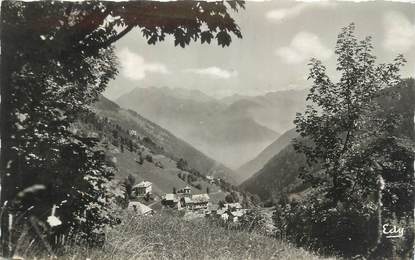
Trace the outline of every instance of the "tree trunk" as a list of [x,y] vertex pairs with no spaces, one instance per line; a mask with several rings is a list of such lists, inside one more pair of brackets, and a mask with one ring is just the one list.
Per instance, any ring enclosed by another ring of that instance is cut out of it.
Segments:
[[377,236],[375,242],[373,246],[369,251],[369,257],[373,257],[374,252],[375,253],[382,241],[383,232],[382,221],[382,191],[384,188],[384,181],[381,175],[379,174],[378,173],[377,180],[377,202],[378,206],[377,211],[377,217],[376,215],[377,221]]
[[13,123],[14,113],[13,104],[11,75],[14,69],[13,62],[15,55],[15,50],[13,43],[12,29],[10,25],[8,10],[8,2],[4,2],[1,11],[1,100],[0,125],[1,141],[0,170],[1,186],[1,192],[0,196],[1,206],[1,239],[2,253],[4,257],[11,257],[13,253],[13,242],[15,238],[12,233],[15,219],[15,214],[13,202],[19,189],[17,181],[18,179],[17,152],[11,148],[16,145],[16,141],[13,135]]

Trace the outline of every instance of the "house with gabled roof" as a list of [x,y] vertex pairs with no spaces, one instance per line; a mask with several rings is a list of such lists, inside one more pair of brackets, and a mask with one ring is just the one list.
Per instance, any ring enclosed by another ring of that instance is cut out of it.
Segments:
[[129,131],[128,129],[128,134],[131,136],[136,137],[137,135],[137,131],[132,129],[130,129]]
[[189,197],[191,197],[192,191],[192,189],[188,186],[187,186],[183,188],[178,191],[177,192],[178,196]]
[[194,209],[207,209],[208,207],[209,202],[210,198],[208,194],[198,194],[196,195],[192,195],[193,210]]
[[152,183],[148,181],[143,181],[137,184],[138,185],[133,186],[132,190],[134,194],[135,194],[138,196],[143,196],[148,194],[152,194]]
[[161,204],[164,206],[172,208],[181,209],[181,205],[180,200],[176,194],[166,194],[162,196]]
[[208,194],[196,194],[198,195],[193,195],[190,197],[182,197],[181,201],[182,205],[183,206],[190,210],[206,210],[208,209],[209,201],[210,199]]

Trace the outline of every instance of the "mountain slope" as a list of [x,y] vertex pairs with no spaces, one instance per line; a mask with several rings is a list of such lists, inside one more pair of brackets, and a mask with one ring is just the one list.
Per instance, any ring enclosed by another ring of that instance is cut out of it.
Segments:
[[[226,194],[221,189],[218,185],[212,184],[205,178],[199,177],[191,185],[183,179],[179,178],[179,174],[190,174],[185,171],[178,169],[175,161],[165,156],[158,154],[146,153],[152,157],[152,162],[145,159],[142,164],[137,163],[137,154],[126,150],[122,152],[115,150],[113,150],[109,153],[116,158],[118,171],[116,178],[123,181],[129,174],[135,177],[137,183],[144,181],[149,181],[153,183],[152,188],[153,194],[160,197],[166,193],[172,193],[174,189],[178,190],[186,186],[192,186],[192,194],[199,194],[206,193],[208,188],[210,193],[211,202],[216,203],[220,200],[224,199]],[[194,187],[199,185],[200,188]]]
[[267,147],[259,154],[252,160],[246,163],[240,167],[237,171],[240,180],[244,181],[260,170],[273,156],[277,154],[289,144],[292,139],[298,136],[295,129],[291,129],[282,135],[274,142]]
[[300,167],[305,165],[306,162],[303,154],[298,154],[294,149],[293,145],[289,144],[281,150],[278,154],[274,156],[265,164],[263,168],[256,173],[250,178],[241,184],[241,187],[251,193],[260,195],[259,196],[264,200],[279,194],[288,192],[298,188],[301,182],[298,178],[298,171]]
[[205,155],[187,143],[176,137],[166,130],[146,119],[133,111],[123,109],[113,102],[102,96],[99,101],[94,104],[94,109],[97,115],[108,119],[114,124],[118,124],[121,128],[129,130],[135,130],[138,136],[142,138],[147,137],[147,142],[152,144],[153,150],[155,150],[167,157],[176,160],[182,158],[186,160],[191,168],[195,169],[203,175],[211,175],[225,178],[227,181],[234,182],[234,172]]
[[180,138],[185,140],[205,153],[216,160],[222,162],[231,167],[238,167],[263,149],[278,136],[278,133],[259,123],[243,111],[234,110],[226,104],[216,100],[191,91],[180,89],[158,88],[153,87],[151,88],[137,88],[127,94],[120,97],[116,102],[123,107],[131,109],[167,129]]

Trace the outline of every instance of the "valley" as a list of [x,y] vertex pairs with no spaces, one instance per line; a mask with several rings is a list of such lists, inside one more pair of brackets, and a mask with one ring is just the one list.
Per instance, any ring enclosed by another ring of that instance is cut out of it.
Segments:
[[[200,91],[162,87],[151,87],[147,88],[137,88],[117,99],[116,102],[122,107],[133,110],[170,131],[175,135],[188,142],[210,157],[235,170],[254,158],[283,133],[293,127],[293,120],[296,112],[302,110],[304,106],[305,91],[283,91],[273,92],[260,96],[233,96],[226,99],[216,99],[204,94]],[[241,182],[243,178],[237,181]]]

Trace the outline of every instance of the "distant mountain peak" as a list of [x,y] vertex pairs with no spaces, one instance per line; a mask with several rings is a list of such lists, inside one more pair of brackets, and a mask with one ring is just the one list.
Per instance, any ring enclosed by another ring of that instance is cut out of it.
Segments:
[[216,99],[212,97],[197,89],[190,89],[177,87],[159,86],[150,86],[148,87],[137,87],[130,92],[125,94],[118,98],[119,99],[131,96],[133,93],[137,94],[141,93],[152,94],[157,94],[172,97],[179,99],[191,100],[201,102],[215,102]]

